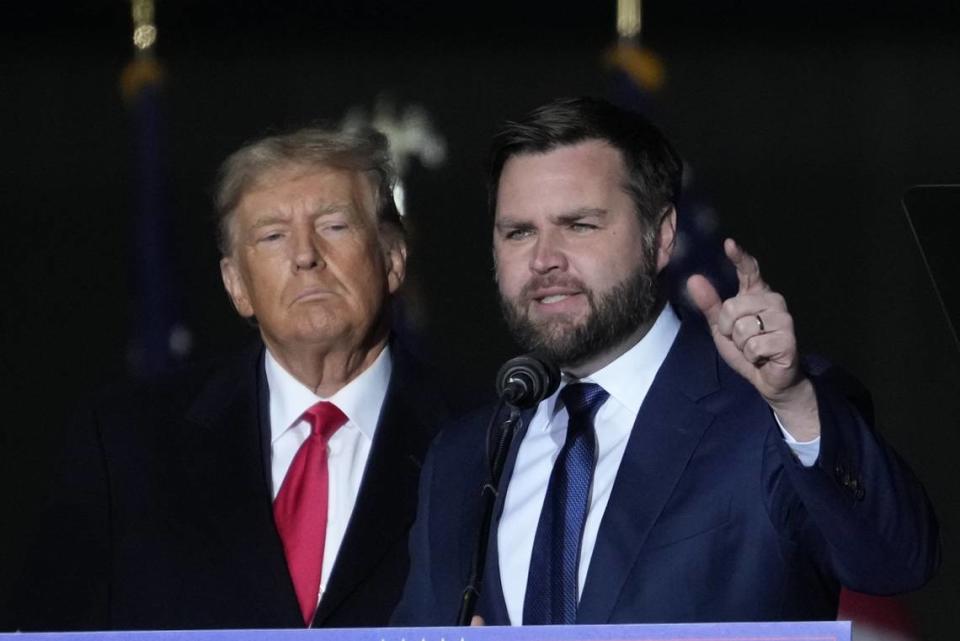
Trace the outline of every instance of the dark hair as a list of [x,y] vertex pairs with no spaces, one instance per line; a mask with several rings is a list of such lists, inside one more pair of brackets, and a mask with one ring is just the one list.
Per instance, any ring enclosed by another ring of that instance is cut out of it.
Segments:
[[490,212],[495,210],[500,176],[506,162],[515,155],[544,152],[590,140],[604,141],[620,152],[624,162],[628,181],[625,187],[635,203],[637,214],[647,233],[656,234],[663,214],[668,207],[677,203],[680,195],[682,175],[682,159],[658,128],[640,114],[617,107],[603,100],[587,97],[558,99],[536,109],[517,121],[507,121],[494,138],[489,159],[489,176],[488,191]]
[[266,174],[274,170],[290,167],[330,167],[366,173],[371,179],[376,197],[376,213],[378,221],[403,236],[403,226],[393,196],[396,174],[390,157],[388,140],[384,134],[372,128],[347,131],[319,126],[299,129],[285,134],[268,136],[247,144],[229,156],[220,167],[216,184],[214,201],[218,222],[218,245],[223,256],[230,255],[232,248],[230,226],[233,213],[243,196]]

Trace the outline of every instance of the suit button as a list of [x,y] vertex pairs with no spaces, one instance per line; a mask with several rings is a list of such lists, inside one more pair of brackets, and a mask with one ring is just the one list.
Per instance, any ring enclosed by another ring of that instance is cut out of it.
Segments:
[[853,493],[856,499],[861,500],[865,492],[861,482],[858,478],[852,478],[847,486]]

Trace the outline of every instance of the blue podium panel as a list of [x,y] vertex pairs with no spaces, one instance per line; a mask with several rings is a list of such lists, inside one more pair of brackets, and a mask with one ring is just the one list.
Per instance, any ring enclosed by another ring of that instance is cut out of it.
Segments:
[[0,641],[851,641],[851,622],[822,622],[612,625],[492,627],[370,628],[302,630],[241,630],[108,632],[0,634]]

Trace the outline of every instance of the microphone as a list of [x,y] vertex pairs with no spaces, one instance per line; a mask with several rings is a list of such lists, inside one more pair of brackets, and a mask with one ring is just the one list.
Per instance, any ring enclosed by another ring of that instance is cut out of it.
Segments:
[[555,392],[560,382],[560,369],[555,365],[534,352],[509,359],[500,369],[497,375],[496,384],[498,395],[505,402],[518,409],[526,409],[534,406]]
[[[473,557],[471,574],[462,593],[460,607],[457,618],[458,625],[465,626],[470,624],[482,588],[488,541],[490,537],[494,507],[503,470],[514,436],[521,427],[522,419],[519,411],[536,406],[540,401],[554,393],[560,384],[560,369],[550,361],[534,353],[509,359],[499,370],[496,381],[496,388],[500,400],[490,421],[487,432],[487,445],[490,462],[490,474],[481,491],[482,507],[479,534]],[[510,416],[498,429],[497,422],[504,404],[510,405]]]

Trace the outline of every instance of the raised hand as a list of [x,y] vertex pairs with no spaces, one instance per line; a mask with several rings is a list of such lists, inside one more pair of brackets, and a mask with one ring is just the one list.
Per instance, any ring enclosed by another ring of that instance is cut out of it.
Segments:
[[728,365],[748,380],[775,411],[786,429],[799,441],[811,440],[820,434],[816,398],[811,384],[799,367],[799,358],[792,317],[788,311],[783,296],[773,290],[763,281],[756,259],[741,248],[730,238],[724,242],[725,253],[736,269],[739,285],[738,294],[722,302],[714,286],[703,275],[692,275],[686,283],[692,301],[704,315],[709,325],[718,350]]

